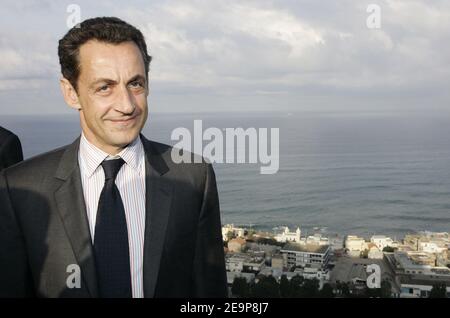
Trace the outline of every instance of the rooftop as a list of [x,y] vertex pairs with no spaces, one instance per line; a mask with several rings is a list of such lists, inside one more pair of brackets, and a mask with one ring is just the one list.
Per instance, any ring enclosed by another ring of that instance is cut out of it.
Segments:
[[447,287],[450,287],[450,279],[446,279],[441,277],[434,277],[423,275],[404,275],[400,276],[400,284],[421,285],[429,286],[438,283],[442,283],[446,284]]
[[364,238],[353,235],[349,235],[346,237],[346,241],[361,240],[365,241],[365,239]]
[[250,254],[244,253],[229,253],[225,255],[226,260],[229,261],[241,261],[245,263],[258,263],[264,262],[264,257],[256,256]]
[[242,238],[235,238],[231,240],[230,240],[228,244],[237,243],[241,245],[243,245],[247,242]]
[[385,235],[374,235],[370,238],[375,239],[391,239]]
[[280,250],[284,251],[288,251],[305,252],[312,253],[325,254],[325,252],[329,249],[329,245],[325,245],[307,244],[301,244],[289,242],[289,243],[285,244],[283,248]]

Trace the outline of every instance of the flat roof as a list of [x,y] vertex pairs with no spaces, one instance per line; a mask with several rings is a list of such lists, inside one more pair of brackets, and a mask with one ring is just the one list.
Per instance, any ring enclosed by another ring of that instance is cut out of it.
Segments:
[[325,245],[307,244],[301,244],[289,242],[285,244],[281,251],[292,251],[301,252],[314,253],[323,254],[329,249],[329,245]]
[[401,276],[400,277],[400,284],[419,285],[431,286],[434,284],[439,283],[443,283],[447,286],[445,287],[450,287],[450,279],[446,279],[442,277],[434,277],[423,275],[419,275],[415,276],[413,275],[409,275],[407,276],[403,275]]
[[391,238],[385,235],[374,235],[370,238],[377,239],[382,239],[387,238],[385,239],[389,239]]

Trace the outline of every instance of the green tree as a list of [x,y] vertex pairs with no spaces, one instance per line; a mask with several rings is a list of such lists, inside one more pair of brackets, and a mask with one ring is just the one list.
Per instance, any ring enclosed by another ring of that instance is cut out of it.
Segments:
[[235,278],[232,285],[231,291],[233,295],[240,297],[248,297],[250,293],[249,286],[245,278],[241,277],[235,277]]
[[324,298],[334,298],[334,295],[333,288],[329,283],[325,283],[322,288],[319,292],[319,297]]
[[281,247],[284,246],[284,243],[279,242],[272,238],[261,237],[256,239],[257,243],[262,244],[268,245],[279,246]]
[[289,297],[302,297],[301,290],[304,280],[303,276],[297,275],[293,277],[292,277],[290,281],[290,293]]
[[291,297],[290,283],[286,276],[287,275],[282,275],[280,281],[280,296],[284,298]]
[[343,282],[342,284],[341,282],[341,295],[344,297],[349,297],[351,296],[350,289],[350,288],[347,282]]
[[386,279],[381,282],[381,295],[379,295],[383,298],[391,298],[392,296],[392,288],[391,284],[389,280]]
[[438,283],[434,284],[430,292],[429,297],[430,298],[446,298],[446,284],[444,283]]
[[305,279],[301,287],[301,297],[308,298],[318,297],[319,293],[319,283],[318,279],[314,278],[315,279]]
[[370,288],[367,286],[366,285],[360,297],[373,298],[380,298],[381,296],[381,288]]
[[391,253],[395,251],[395,249],[393,247],[387,246],[385,247],[384,247],[382,251],[385,252],[389,252]]
[[270,275],[271,276],[262,276],[257,284],[255,284],[253,289],[252,296],[258,298],[276,298],[280,297],[280,292],[278,283],[274,277]]
[[340,280],[336,280],[335,284],[336,294],[339,295],[342,293],[342,282]]

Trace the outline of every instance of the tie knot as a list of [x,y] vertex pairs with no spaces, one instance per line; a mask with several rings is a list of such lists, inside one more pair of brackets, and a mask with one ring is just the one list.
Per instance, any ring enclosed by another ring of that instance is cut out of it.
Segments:
[[107,160],[104,160],[101,164],[105,174],[105,181],[111,179],[115,180],[117,176],[117,175],[125,161],[121,158],[117,159]]

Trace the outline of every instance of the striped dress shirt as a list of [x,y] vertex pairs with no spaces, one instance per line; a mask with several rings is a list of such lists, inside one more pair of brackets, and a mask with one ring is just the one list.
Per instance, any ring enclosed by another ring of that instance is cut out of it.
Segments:
[[120,193],[123,203],[126,216],[130,257],[130,267],[132,290],[132,294],[134,298],[143,298],[143,256],[145,225],[145,152],[141,141],[139,137],[114,157],[104,152],[89,142],[82,133],[80,140],[80,144],[78,158],[80,168],[84,198],[86,205],[89,224],[92,241],[94,245],[96,217],[100,195],[104,186],[105,178],[104,171],[100,164],[105,160],[114,159],[118,157],[122,158],[125,162],[119,172],[115,181]]

